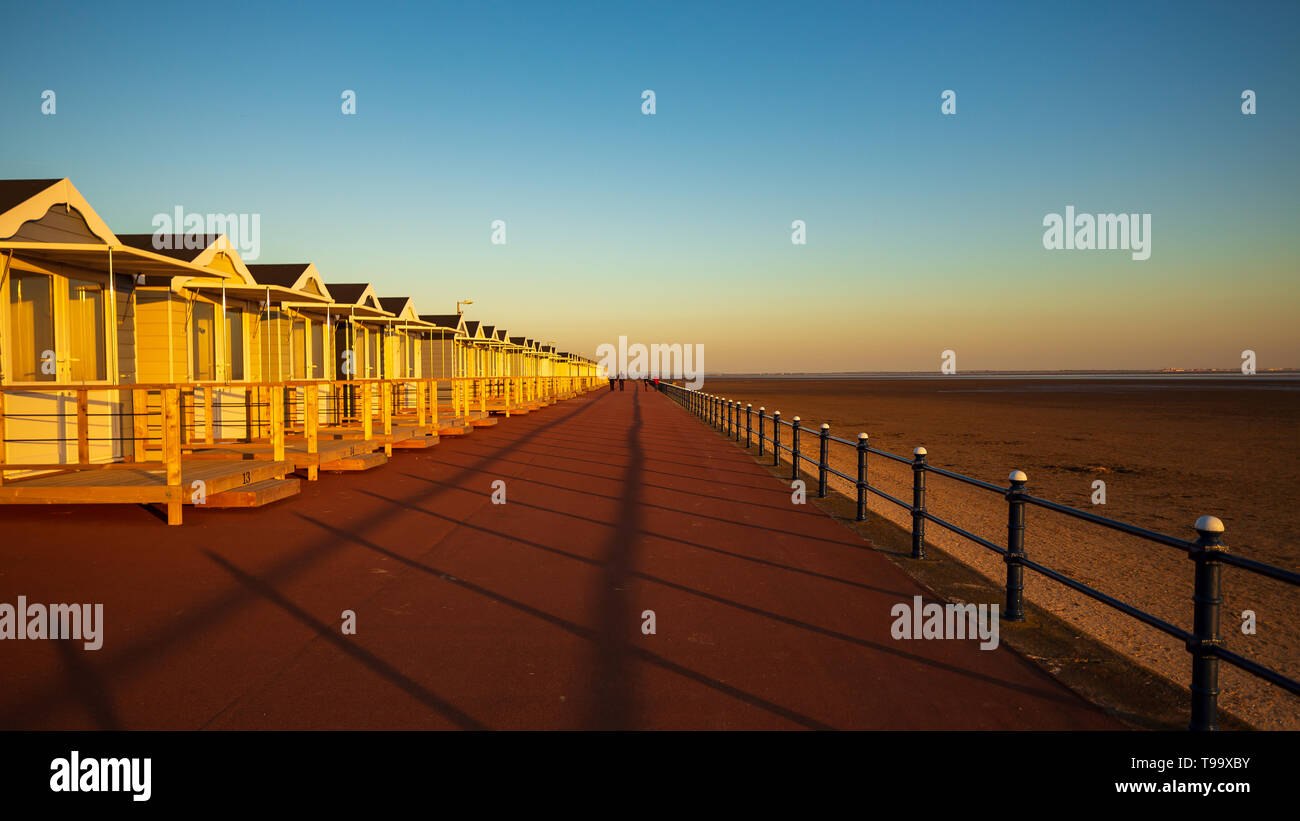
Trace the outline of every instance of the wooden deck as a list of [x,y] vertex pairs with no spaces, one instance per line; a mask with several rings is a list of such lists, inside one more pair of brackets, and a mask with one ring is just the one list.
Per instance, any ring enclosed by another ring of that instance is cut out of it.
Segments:
[[266,480],[209,496],[204,505],[208,508],[255,508],[298,495],[301,488],[301,480],[296,478]]
[[[387,444],[417,437],[423,433],[418,425],[412,424],[394,424],[391,429],[391,433],[385,434],[381,425],[376,424],[372,430],[371,435],[371,441],[381,444]],[[364,438],[364,432],[361,427],[343,426],[322,426],[318,431],[320,442],[346,440]]]
[[282,478],[294,469],[291,461],[240,461],[182,458],[180,466],[180,484],[167,485],[167,471],[163,466],[137,467],[119,463],[101,468],[50,473],[23,479],[7,480],[0,488],[0,504],[93,504],[114,503],[167,504],[169,524],[180,524],[180,504],[194,504],[213,495],[263,481]]
[[[316,454],[308,453],[308,443],[304,440],[295,439],[286,441],[284,451],[285,459],[293,462],[295,469],[307,471],[309,480],[316,481],[320,465],[372,452],[381,444],[378,440],[358,438],[342,439],[322,438],[318,441]],[[193,459],[216,460],[268,460],[273,458],[273,445],[267,442],[195,444],[190,455]]]

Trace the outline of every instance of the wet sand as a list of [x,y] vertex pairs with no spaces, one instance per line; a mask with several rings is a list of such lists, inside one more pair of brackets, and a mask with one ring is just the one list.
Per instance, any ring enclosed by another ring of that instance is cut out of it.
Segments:
[[[1195,538],[1191,525],[1202,514],[1216,515],[1226,523],[1225,541],[1232,552],[1293,570],[1300,566],[1300,548],[1293,539],[1300,522],[1296,491],[1300,484],[1300,381],[1257,376],[1223,379],[1010,379],[958,377],[881,379],[709,378],[702,390],[801,418],[805,428],[830,423],[832,435],[851,440],[866,430],[874,447],[905,456],[924,445],[933,465],[1004,486],[1012,468],[1027,472],[1031,494],[1183,538]],[[1192,563],[1182,552],[1032,507],[1028,512],[1027,549],[1031,557],[1186,629],[1191,627]],[[1228,567],[1224,572],[1223,632],[1228,648],[1300,678],[1300,590]],[[1025,593],[1033,600],[1184,686],[1191,680],[1189,656],[1179,642],[1031,573]],[[933,475],[929,484],[928,510],[996,543],[1005,544],[1006,502],[998,495]],[[1223,665],[1221,705],[1263,728],[1300,728],[1300,699]],[[930,524],[927,535],[937,546],[995,580],[1005,576],[1001,557]],[[874,458],[870,481],[892,495],[910,500],[910,468]],[[856,458],[849,447],[835,446],[831,458],[838,469],[852,476]],[[874,498],[871,510],[907,527],[908,513]],[[1259,631],[1253,636],[1242,634],[1240,613],[1253,609]],[[1092,504],[1095,480],[1105,481],[1106,504]]]

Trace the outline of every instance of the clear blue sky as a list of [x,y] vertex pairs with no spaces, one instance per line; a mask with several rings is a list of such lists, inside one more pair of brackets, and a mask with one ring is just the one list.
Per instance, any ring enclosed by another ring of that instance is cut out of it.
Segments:
[[[381,295],[412,295],[423,313],[450,312],[456,299],[474,298],[469,316],[588,352],[623,333],[635,341],[704,343],[708,370],[938,369],[940,351],[954,348],[961,368],[1236,366],[1245,347],[1258,351],[1260,367],[1300,366],[1297,208],[1300,204],[1300,3],[716,4],[667,4],[233,4],[10,6],[0,64],[4,178],[69,176],[116,231],[150,231],[153,214],[173,210],[260,213],[263,262],[314,261],[330,281],[372,280]],[[1152,213],[1153,258],[1136,263],[1124,252],[1053,252],[1042,249],[1042,218],[1069,205],[1087,212]],[[508,245],[488,242],[493,219],[507,220]],[[1258,114],[1241,115],[1242,89],[1258,93]],[[790,244],[790,222],[808,224],[808,245]],[[40,115],[42,90],[57,92],[57,115]],[[342,90],[357,91],[357,115],[340,114]],[[957,91],[957,115],[940,114],[942,90]],[[657,92],[657,114],[641,115],[641,90]]]

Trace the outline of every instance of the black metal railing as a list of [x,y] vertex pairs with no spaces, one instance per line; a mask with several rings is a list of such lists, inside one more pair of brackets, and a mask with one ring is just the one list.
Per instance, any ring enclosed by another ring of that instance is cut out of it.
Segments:
[[[817,497],[827,497],[827,476],[834,475],[853,485],[856,491],[856,521],[867,521],[869,495],[875,495],[911,513],[911,558],[925,558],[925,526],[928,521],[1002,556],[1006,567],[1004,620],[1024,621],[1024,573],[1027,569],[1084,595],[1183,642],[1192,659],[1190,730],[1217,730],[1219,685],[1218,665],[1221,660],[1293,694],[1300,694],[1300,681],[1226,649],[1220,634],[1221,568],[1225,565],[1300,587],[1299,573],[1228,553],[1222,541],[1223,523],[1215,516],[1202,516],[1194,523],[1197,539],[1189,541],[1076,509],[1028,494],[1026,473],[1012,470],[1008,488],[929,465],[925,447],[915,448],[911,459],[871,447],[867,432],[852,441],[832,436],[828,424],[820,425],[816,458],[801,451],[800,436],[803,429],[799,416],[785,422],[778,410],[770,414],[745,404],[743,428],[746,449],[756,440],[759,456],[766,456],[765,446],[770,445],[774,468],[780,465],[783,452],[789,455],[792,480],[799,478],[804,463],[817,478]],[[1186,552],[1195,565],[1193,589],[1193,628],[1190,632],[1028,558],[1025,549],[1025,511],[1027,504]],[[931,473],[1003,496],[1008,504],[1007,543],[1004,547],[926,511],[926,477]],[[737,402],[661,381],[661,391],[731,439],[741,441],[741,404]],[[884,491],[869,482],[869,455],[911,466],[913,476],[911,504]],[[830,466],[829,447],[833,443],[856,449],[857,476],[850,476]],[[790,444],[782,443],[781,428],[790,429]],[[757,435],[754,439],[754,414],[757,418]]]

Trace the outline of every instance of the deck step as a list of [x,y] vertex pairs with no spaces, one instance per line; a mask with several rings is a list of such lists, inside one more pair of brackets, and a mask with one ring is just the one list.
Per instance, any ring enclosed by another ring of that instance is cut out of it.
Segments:
[[425,449],[438,444],[439,438],[437,433],[436,433],[394,442],[391,446],[395,449]]
[[202,507],[215,508],[245,508],[260,507],[270,503],[297,495],[300,491],[301,481],[296,478],[264,480],[230,490],[209,495]]
[[469,424],[474,427],[483,427],[494,426],[499,423],[499,419],[488,417],[486,418],[474,418],[469,420]]
[[460,436],[468,434],[472,431],[472,427],[464,425],[456,425],[439,428],[438,433],[439,436]]
[[384,465],[388,460],[386,455],[380,451],[370,453],[359,454],[328,462],[324,462],[319,465],[320,470],[331,472],[340,472],[361,471]]

